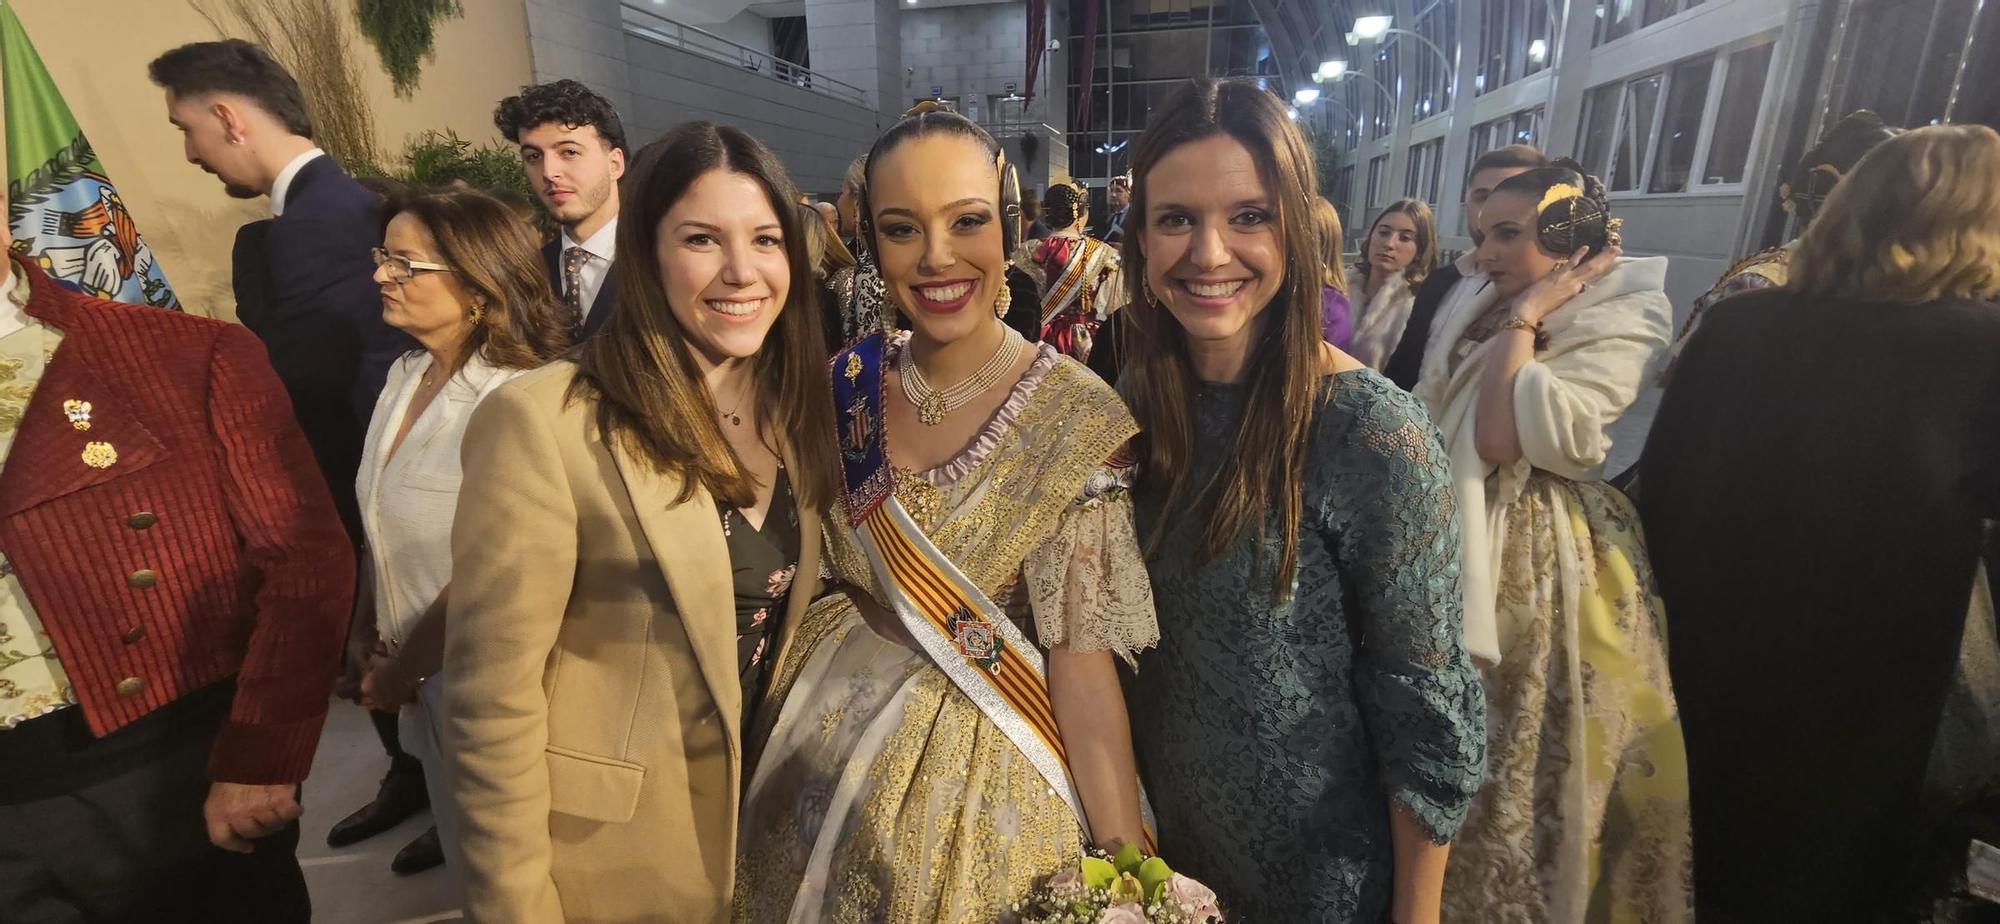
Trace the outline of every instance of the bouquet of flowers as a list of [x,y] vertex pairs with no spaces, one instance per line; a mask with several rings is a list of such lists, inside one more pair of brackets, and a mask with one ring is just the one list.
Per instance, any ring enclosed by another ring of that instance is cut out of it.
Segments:
[[1174,872],[1160,857],[1144,857],[1135,845],[1126,844],[1115,857],[1094,851],[1083,857],[1078,866],[1056,873],[1011,909],[1021,924],[1221,924],[1224,920],[1213,892],[1198,881]]

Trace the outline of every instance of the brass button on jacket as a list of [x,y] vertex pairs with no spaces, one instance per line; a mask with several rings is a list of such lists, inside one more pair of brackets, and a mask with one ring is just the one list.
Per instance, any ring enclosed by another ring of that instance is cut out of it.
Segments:
[[128,525],[135,530],[145,530],[155,525],[158,521],[157,515],[151,512],[138,512],[128,518]]
[[128,677],[118,682],[115,690],[122,696],[133,696],[140,692],[143,686],[143,680],[138,677]]
[[128,583],[131,587],[141,589],[151,588],[157,584],[158,578],[157,573],[147,568],[133,572],[128,578]]
[[147,632],[146,628],[144,624],[136,624],[123,634],[122,640],[126,645],[134,644],[144,638]]

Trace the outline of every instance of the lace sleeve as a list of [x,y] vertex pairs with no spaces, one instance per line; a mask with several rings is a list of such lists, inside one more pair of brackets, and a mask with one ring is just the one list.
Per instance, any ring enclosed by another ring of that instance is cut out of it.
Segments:
[[1136,535],[1129,492],[1131,468],[1108,466],[1095,471],[1076,500],[1064,511],[1054,533],[1034,548],[1023,563],[1023,580],[1038,636],[1045,648],[1065,644],[1078,651],[1111,650],[1136,669],[1135,654],[1159,642],[1152,591]]
[[1359,631],[1355,684],[1383,784],[1393,799],[1407,808],[1437,844],[1447,842],[1461,824],[1482,777],[1485,751],[1485,692],[1463,644],[1459,526],[1446,457],[1436,433],[1415,408],[1384,401],[1357,422],[1329,508],[1340,511],[1336,548],[1342,571],[1355,578],[1353,619]]

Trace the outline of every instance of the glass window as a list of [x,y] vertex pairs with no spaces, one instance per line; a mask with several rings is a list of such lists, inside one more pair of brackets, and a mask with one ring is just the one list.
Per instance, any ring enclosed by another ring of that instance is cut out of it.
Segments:
[[1722,93],[1700,182],[1704,184],[1740,183],[1744,180],[1749,150],[1774,48],[1772,43],[1733,53],[1728,59]]
[[1581,132],[1576,148],[1580,151],[1580,161],[1589,173],[1601,177],[1607,176],[1617,122],[1620,86],[1613,84],[1594,89],[1587,94]]
[[1636,26],[1638,18],[1635,14],[1635,0],[1601,0],[1595,11],[1597,22],[1594,45],[1598,45],[1615,40],[1631,33]]
[[[1414,57],[1414,79],[1410,84],[1411,120],[1420,121],[1440,114],[1450,109],[1452,89],[1450,73],[1437,54],[1419,42],[1414,42],[1410,52]],[[1437,0],[1417,17],[1415,31],[1448,55],[1456,45],[1456,14],[1458,0]]]
[[1444,140],[1439,139],[1412,147],[1410,151],[1404,191],[1405,196],[1430,202],[1435,200],[1438,184],[1438,173]]
[[1686,191],[1709,92],[1710,78],[1714,68],[1714,56],[1705,55],[1676,64],[1670,69],[1667,102],[1661,123],[1648,191],[1654,193],[1682,192]]
[[1383,181],[1388,162],[1388,155],[1383,155],[1370,160],[1369,164],[1367,204],[1371,208],[1377,207],[1384,203],[1384,196],[1386,192]]
[[1643,171],[1646,153],[1650,148],[1654,119],[1664,78],[1662,74],[1655,73],[1632,80],[1625,85],[1624,103],[1618,142],[1615,148],[1610,190],[1638,190]]
[[1489,0],[1482,7],[1480,48],[1474,85],[1478,93],[1488,92],[1549,67],[1553,62],[1554,41],[1547,0]]
[[[1372,77],[1392,94],[1400,83],[1397,71],[1399,46],[1397,41],[1392,40],[1377,47],[1371,63]],[[1372,129],[1370,137],[1382,137],[1388,135],[1393,129],[1395,121],[1395,103],[1388,94],[1372,87],[1379,105],[1373,108]]]

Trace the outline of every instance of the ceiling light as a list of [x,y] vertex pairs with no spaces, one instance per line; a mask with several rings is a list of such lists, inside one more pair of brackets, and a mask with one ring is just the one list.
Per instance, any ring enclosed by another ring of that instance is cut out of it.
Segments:
[[1378,38],[1387,33],[1393,24],[1393,17],[1389,15],[1372,15],[1354,19],[1353,35],[1363,41],[1371,41]]
[[1287,111],[1289,118],[1295,121],[1301,117],[1298,109],[1294,107],[1288,107]]
[[1320,96],[1320,90],[1315,87],[1309,87],[1297,90],[1294,96],[1295,102],[1299,105],[1308,105],[1318,100]]
[[1547,56],[1548,46],[1546,41],[1542,39],[1535,39],[1531,43],[1528,49],[1528,54],[1531,59],[1539,63],[1544,61]]
[[1322,81],[1339,79],[1347,70],[1347,62],[1343,59],[1323,61],[1315,75],[1316,80]]

